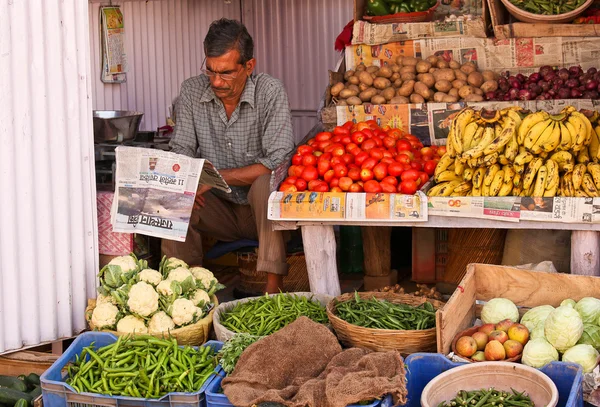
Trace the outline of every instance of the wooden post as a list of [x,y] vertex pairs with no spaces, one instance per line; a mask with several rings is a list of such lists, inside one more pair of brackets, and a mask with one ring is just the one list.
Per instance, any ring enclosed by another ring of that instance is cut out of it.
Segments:
[[397,284],[398,276],[396,271],[391,272],[391,235],[392,227],[385,226],[379,226],[375,227],[361,227],[363,244],[364,262],[364,290],[369,291]]
[[600,233],[593,231],[571,231],[571,274],[594,276],[600,276]]
[[326,294],[334,296],[339,296],[341,292],[336,260],[336,244],[333,226],[302,226],[301,229],[311,292],[319,294]]

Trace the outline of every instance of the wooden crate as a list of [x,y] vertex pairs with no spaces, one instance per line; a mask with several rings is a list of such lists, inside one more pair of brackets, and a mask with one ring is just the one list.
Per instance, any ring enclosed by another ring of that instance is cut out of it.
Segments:
[[517,22],[510,23],[511,16],[500,0],[487,0],[491,23],[493,28],[494,34],[497,39],[521,38],[542,37],[595,37],[600,36],[600,25],[588,24],[540,24]]
[[438,311],[436,317],[437,343],[437,352],[446,354],[450,352],[452,340],[456,334],[471,326],[481,311],[481,307],[476,305],[476,300],[487,301],[498,297],[510,299],[519,307],[522,314],[530,308],[543,305],[559,306],[562,300],[569,298],[577,301],[584,297],[590,296],[597,297],[600,290],[600,278],[559,273],[549,273],[528,271],[510,267],[481,264],[470,264],[467,268],[467,272],[460,284],[442,310]]
[[26,375],[33,373],[40,375],[46,371],[60,356],[48,353],[31,351],[22,351],[0,356],[0,375],[18,376],[22,374]]

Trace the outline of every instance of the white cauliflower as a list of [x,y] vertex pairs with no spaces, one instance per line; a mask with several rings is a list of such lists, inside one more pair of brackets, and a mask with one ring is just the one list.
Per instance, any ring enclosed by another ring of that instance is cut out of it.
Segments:
[[110,327],[114,326],[116,322],[116,318],[119,311],[117,307],[111,303],[106,302],[96,306],[93,311],[91,321],[93,325],[99,329],[106,327]]
[[148,316],[155,312],[158,308],[159,295],[155,290],[151,284],[141,281],[131,287],[127,304],[129,308],[132,312],[144,317]]
[[117,324],[117,332],[124,333],[129,333],[144,334],[149,332],[143,320],[139,318],[132,315],[128,315],[121,319]]
[[194,305],[194,304],[191,300],[181,298],[174,301],[170,309],[173,322],[178,326],[182,326],[191,322],[196,318],[200,318],[202,315],[202,310]]
[[133,257],[129,255],[125,256],[122,256],[116,257],[109,262],[108,265],[113,265],[120,266],[123,273],[125,273],[134,270],[138,267],[137,263]]
[[159,293],[164,296],[169,296],[173,294],[173,292],[171,288],[171,280],[166,279],[160,282],[156,288]]
[[211,271],[205,268],[199,267],[195,267],[190,269],[195,279],[199,281],[204,287],[207,291],[214,281],[216,284],[216,279]]
[[190,298],[191,301],[197,306],[202,300],[206,304],[210,303],[211,301],[209,296],[207,292],[201,289],[197,289]]
[[169,272],[167,280],[174,281],[182,282],[184,281],[189,277],[193,277],[192,273],[186,268],[184,267],[179,267]]
[[96,299],[96,305],[98,306],[106,303],[115,304],[115,302],[114,298],[110,295],[104,295],[99,293]]
[[168,267],[173,268],[182,267],[187,269],[189,266],[183,260],[173,257],[167,259],[166,264]]
[[155,286],[159,284],[162,280],[162,276],[161,275],[158,271],[151,269],[144,269],[139,273],[139,277],[140,281],[144,281]]
[[157,333],[166,332],[174,329],[175,325],[172,319],[164,311],[160,311],[153,315],[150,321],[148,326],[150,333]]

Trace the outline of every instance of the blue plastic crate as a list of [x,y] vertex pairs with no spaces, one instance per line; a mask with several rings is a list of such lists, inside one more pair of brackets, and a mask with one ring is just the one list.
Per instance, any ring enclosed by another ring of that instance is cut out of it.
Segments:
[[[455,367],[462,365],[462,363],[456,363],[451,361],[441,354],[421,353],[411,354],[406,359],[408,400],[405,407],[420,407],[420,400],[422,392],[425,387],[433,378],[446,371]],[[552,362],[539,370],[545,373],[555,384],[559,392],[559,399],[557,407],[583,407],[583,375],[582,368],[577,364],[562,362]]]
[[[65,352],[40,378],[44,405],[51,407],[68,407],[72,406],[83,407],[102,407],[106,406],[119,407],[193,407],[204,406],[204,392],[210,381],[210,377],[198,392],[192,393],[170,393],[159,399],[144,399],[120,396],[111,396],[87,393],[78,393],[70,386],[66,384],[66,372],[62,371],[68,363],[75,361],[75,355],[80,354],[82,350],[93,342],[96,349],[114,343],[118,338],[113,334],[101,332],[87,332],[78,336]],[[209,346],[216,352],[220,350],[224,343],[216,341],[208,341],[204,346]]]
[[[225,375],[225,373],[220,367],[211,381],[210,379],[205,393],[206,403],[206,407],[235,407],[229,401],[227,397],[222,393],[218,392],[221,388],[221,383]],[[372,403],[363,405],[355,404],[346,407],[378,407],[382,404],[382,400],[376,400]],[[389,402],[388,405],[392,405]]]

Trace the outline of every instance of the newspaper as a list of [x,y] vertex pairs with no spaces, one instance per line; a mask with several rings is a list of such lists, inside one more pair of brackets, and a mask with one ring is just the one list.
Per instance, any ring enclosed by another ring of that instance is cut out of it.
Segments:
[[520,202],[521,198],[517,197],[428,197],[428,210],[430,215],[471,218],[476,218],[505,221],[510,222],[519,222],[520,216]]
[[101,80],[106,83],[122,83],[126,81],[127,61],[125,50],[124,25],[124,21],[122,13],[119,6],[101,7],[100,12],[100,24],[102,43],[101,54],[102,52],[102,69]]
[[597,61],[600,54],[600,42],[593,38],[571,37],[517,38],[502,40],[461,37],[459,38],[440,38],[398,42],[376,45],[349,45],[345,51],[347,69],[352,69],[361,63],[380,66],[393,61],[400,55],[409,55],[425,58],[431,55],[443,56],[448,58],[452,58],[461,63],[472,61],[477,63],[480,69],[493,70],[499,72],[507,70],[525,73],[532,72],[534,68],[545,65],[560,66],[580,65],[584,70],[597,65]]
[[198,159],[160,150],[134,147],[120,146],[115,149],[116,157],[116,172],[115,193],[111,213],[111,221],[114,232],[136,233],[183,242],[186,237],[199,182],[231,193],[230,188],[210,162],[203,159]]
[[384,221],[395,222],[427,222],[427,197],[420,191],[413,195],[373,193],[345,193],[327,192],[323,193],[306,191],[293,193],[281,192],[272,192],[269,199],[268,212],[268,219],[272,220],[307,221],[314,221],[335,220],[341,223],[345,221],[380,222]]
[[575,223],[600,223],[600,198],[555,197],[553,198],[537,198],[523,197],[521,200],[521,220],[548,222]]

